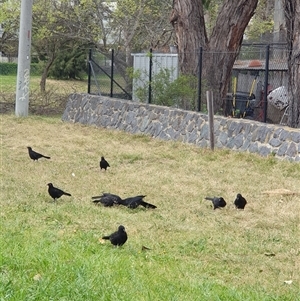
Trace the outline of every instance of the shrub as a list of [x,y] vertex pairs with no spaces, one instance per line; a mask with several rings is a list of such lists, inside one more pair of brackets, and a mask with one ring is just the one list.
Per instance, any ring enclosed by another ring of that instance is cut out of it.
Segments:
[[87,59],[86,49],[75,48],[72,50],[64,50],[60,51],[53,63],[50,69],[49,73],[49,77],[52,77],[56,79],[82,79],[86,77],[87,71],[87,66],[86,57]]
[[[152,103],[159,105],[179,107],[185,109],[195,109],[195,102],[197,90],[196,88],[197,84],[197,78],[194,76],[184,75],[180,75],[177,79],[172,79],[171,70],[164,68],[159,71],[156,75],[154,75],[151,83],[152,91]],[[149,82],[144,82],[144,84],[138,87],[135,92],[138,99],[142,101],[148,97],[149,87]],[[141,81],[142,75],[140,71],[136,71],[133,75],[134,78]]]
[[[18,64],[16,63],[0,63],[0,75],[17,75],[17,68]],[[30,66],[30,74],[33,75],[41,75],[42,73],[42,68],[40,64],[36,63],[32,63]]]
[[17,73],[17,63],[0,63],[0,75],[16,75]]

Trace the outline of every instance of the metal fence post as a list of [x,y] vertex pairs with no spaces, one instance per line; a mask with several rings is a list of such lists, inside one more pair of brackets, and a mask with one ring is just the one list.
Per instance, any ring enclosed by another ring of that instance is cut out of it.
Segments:
[[111,75],[110,80],[111,78],[110,83],[110,97],[113,97],[113,91],[114,75],[114,49],[112,49],[111,52]]
[[201,91],[202,75],[202,59],[203,49],[204,48],[200,47],[199,52],[199,58],[198,65],[199,69],[198,70],[198,93],[197,98],[198,102],[197,107],[197,111],[200,112],[201,110],[201,97],[202,89]]
[[265,122],[266,124],[267,118],[267,102],[268,84],[269,66],[269,61],[270,45],[267,45],[266,48],[265,69],[265,73],[264,90],[264,96],[263,100],[264,106],[263,104],[264,111],[264,115],[263,122]]
[[91,90],[91,65],[92,53],[92,49],[90,49],[89,52],[88,67],[88,94],[90,94]]
[[150,104],[152,100],[152,63],[153,65],[152,58],[152,48],[150,49],[149,62],[149,79],[148,96],[148,103]]

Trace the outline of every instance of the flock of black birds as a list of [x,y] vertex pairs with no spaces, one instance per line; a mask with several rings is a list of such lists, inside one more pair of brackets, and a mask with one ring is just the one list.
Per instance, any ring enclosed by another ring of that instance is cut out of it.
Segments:
[[[103,193],[101,196],[92,196],[92,202],[96,204],[101,203],[105,207],[109,207],[122,205],[127,207],[131,209],[135,209],[140,206],[153,209],[157,208],[155,205],[148,203],[143,200],[146,196],[144,195],[140,195],[123,199],[119,196],[114,194],[108,193]],[[105,240],[110,240],[111,244],[118,246],[122,246],[127,240],[127,234],[123,225],[120,225],[117,231],[109,235],[101,237]],[[64,191],[56,187],[54,187],[52,183],[48,183],[48,193],[53,199],[55,201],[64,195],[71,196],[71,194]],[[213,206],[213,209],[224,208],[227,204],[223,197],[205,197],[205,199],[211,201]],[[234,202],[235,208],[244,210],[247,203],[246,199],[239,193],[238,193]],[[35,151],[31,147],[27,147],[30,159],[37,161],[41,158],[52,159],[48,156],[46,156]],[[104,168],[105,172],[110,165],[102,155],[99,165],[100,165],[100,171]]]
[[[212,201],[213,207],[214,210],[218,208],[222,208],[226,206],[227,204],[223,197],[207,197],[204,199],[211,201]],[[247,203],[246,199],[239,193],[238,193],[235,200],[234,199],[234,204],[237,209],[244,209]]]

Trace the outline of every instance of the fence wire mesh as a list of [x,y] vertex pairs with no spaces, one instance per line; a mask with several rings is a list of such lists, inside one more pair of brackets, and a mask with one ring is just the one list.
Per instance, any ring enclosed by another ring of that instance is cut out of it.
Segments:
[[[132,99],[131,90],[131,85],[128,86],[128,82],[126,72],[122,72],[123,68],[121,63],[123,58],[125,54],[120,52],[116,53],[113,51],[108,54],[103,54],[97,51],[90,51],[89,58],[89,78],[88,93],[93,94],[106,96],[124,99]],[[130,69],[130,63],[128,67]]]
[[[196,76],[184,76],[179,73],[178,53],[159,53],[153,52],[131,54],[129,59],[127,54],[119,52],[110,56],[104,55],[93,50],[90,55],[89,86],[89,93],[125,99],[190,110],[198,110],[201,106],[201,111],[206,112],[206,92],[209,79],[203,72],[202,66],[205,60],[224,55],[224,51],[219,53],[206,51],[190,53],[189,57],[194,59],[193,64],[196,70]],[[234,63],[227,89],[227,93],[223,100],[225,109],[221,114],[237,118],[245,118],[272,123],[281,123],[284,114],[288,107],[288,73],[287,58],[288,52],[286,44],[280,43],[276,44],[243,44],[240,51]]]

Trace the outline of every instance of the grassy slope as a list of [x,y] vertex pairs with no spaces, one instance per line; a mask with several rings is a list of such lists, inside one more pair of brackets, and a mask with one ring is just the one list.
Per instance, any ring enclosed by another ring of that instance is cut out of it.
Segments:
[[[59,80],[47,79],[46,86],[46,93],[40,93],[40,76],[31,76],[30,79],[29,111],[31,114],[46,115],[60,115],[63,111],[69,95],[76,92],[81,93],[87,91],[87,81],[69,80]],[[14,112],[15,104],[16,81],[17,79],[15,75],[8,75],[6,76],[0,76],[0,112],[9,113]]]
[[[87,81],[71,80],[61,80],[47,79],[46,84],[46,90],[54,90],[61,93],[67,92],[71,92],[75,88],[85,92],[87,91]],[[0,93],[15,93],[17,76],[15,75],[2,75],[0,79]],[[38,92],[40,88],[40,82],[41,76],[30,76],[30,86],[31,92]]]
[[[266,190],[284,188],[299,192],[300,169],[299,164],[278,161],[271,157],[266,159],[254,155],[224,151],[210,151],[179,143],[158,141],[148,137],[78,125],[62,123],[58,118],[32,117],[26,119],[3,115],[1,119],[1,241],[0,300],[260,300],[297,300],[299,293],[299,195],[287,196],[262,194]],[[123,197],[139,194],[147,194],[146,201],[159,206],[154,210],[115,208],[105,208],[91,204],[91,197],[104,191],[118,194]],[[121,248],[114,248],[98,238],[115,230],[120,223],[125,226],[129,237],[128,242]],[[70,193],[72,197],[63,196],[55,205],[46,191],[48,181]],[[209,202],[203,199],[208,195],[223,195],[229,205],[222,210],[213,211]],[[41,160],[37,163],[30,160],[26,149],[28,145],[45,154],[51,156],[51,160]],[[235,210],[232,203],[237,192],[241,192],[249,202],[244,212]],[[105,156],[111,166],[107,172],[99,172],[98,163],[101,155]],[[150,251],[140,251],[143,245],[150,247]],[[294,280],[291,285],[284,284],[284,280]],[[265,256],[271,252],[276,256]]]

